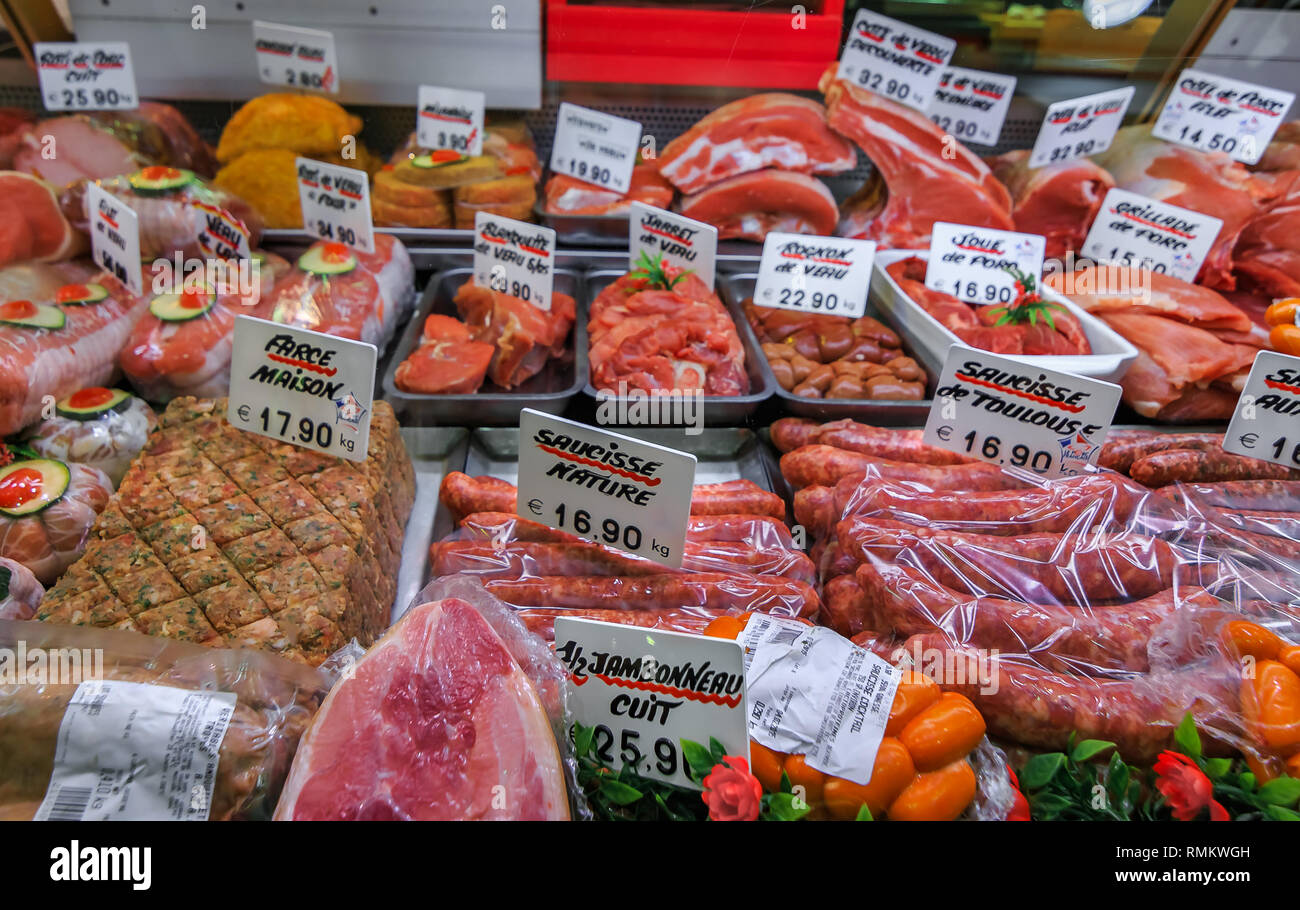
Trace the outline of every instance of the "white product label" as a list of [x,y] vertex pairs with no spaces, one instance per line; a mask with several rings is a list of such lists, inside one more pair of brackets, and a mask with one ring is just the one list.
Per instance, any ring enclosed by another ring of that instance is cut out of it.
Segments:
[[365,171],[325,163],[300,156],[297,161],[300,202],[305,230],[323,239],[342,243],[368,253],[374,253],[373,225],[368,183],[370,179]]
[[377,352],[374,345],[241,315],[235,321],[227,418],[234,427],[353,461],[366,461]]
[[1186,69],[1179,76],[1152,130],[1153,136],[1204,151],[1220,151],[1245,164],[1257,163],[1297,96],[1292,92],[1263,86],[1194,69]]
[[191,204],[199,220],[198,243],[206,256],[221,260],[234,260],[252,258],[248,228],[243,222],[226,209],[194,200]]
[[1300,471],[1300,358],[1272,351],[1261,351],[1256,358],[1224,438],[1223,449],[1228,452],[1275,463]]
[[991,146],[997,145],[1017,81],[1013,76],[952,66],[944,70],[926,112],[939,127],[963,142]]
[[90,212],[90,233],[93,259],[96,264],[128,288],[133,295],[143,295],[143,282],[140,252],[138,217],[132,208],[93,182],[86,183],[87,205]]
[[554,255],[556,248],[556,232],[552,229],[479,211],[475,218],[475,234],[473,268],[475,282],[479,285],[524,300],[545,311],[551,310],[554,275]]
[[1029,165],[1035,168],[1099,154],[1109,148],[1126,112],[1136,88],[1131,86],[1053,103],[1048,109],[1031,153]]
[[66,708],[59,728],[53,770],[46,795],[34,818],[39,821],[206,821],[209,816],[221,746],[236,705],[235,693],[187,690],[168,686],[110,680],[81,682]]
[[716,227],[658,208],[633,201],[629,221],[629,269],[636,269],[643,254],[654,260],[661,257],[670,265],[694,272],[707,286],[712,287],[715,279],[715,267],[718,231]]
[[805,755],[805,763],[817,770],[861,784],[868,784],[898,686],[900,670],[829,629],[762,614],[753,614],[740,638],[746,649],[745,672],[749,711],[749,735],[757,742],[776,751]]
[[1087,472],[1096,462],[1120,400],[1120,385],[1035,366],[955,343],[948,350],[924,433],[925,443],[1005,467],[1025,470],[1047,477],[1071,476]]
[[695,478],[696,456],[525,408],[520,415],[517,512],[521,517],[676,568],[681,566]]
[[53,111],[114,110],[139,108],[139,98],[134,75],[129,44],[122,42],[38,42],[33,45],[33,55],[37,64],[40,89],[46,110]]
[[553,172],[570,176],[624,194],[628,192],[642,132],[641,123],[565,102],[560,105],[557,117],[550,165]]
[[944,70],[951,60],[956,44],[955,40],[867,10],[858,11],[839,60],[838,77],[890,99],[923,112],[927,110]]
[[974,304],[1013,304],[1022,292],[1016,286],[1018,278],[1011,270],[1015,270],[1033,279],[1036,287],[1041,277],[1046,240],[1042,235],[1020,233],[937,221],[933,226],[925,282],[926,286]]
[[799,234],[773,232],[766,234],[754,293],[755,305],[857,318],[864,314],[876,246],[876,242]]
[[685,739],[708,748],[711,737],[723,744],[725,754],[749,758],[742,648],[734,641],[590,620],[560,617],[554,621],[555,652],[569,670],[569,705],[577,722],[594,729],[592,750],[605,765],[617,771],[628,764],[639,775],[699,791],[702,785],[687,776],[687,765],[680,744]]
[[1081,249],[1083,255],[1096,261],[1136,266],[1167,274],[1187,282],[1192,282],[1223,224],[1221,219],[1159,201],[1117,188],[1112,188],[1107,194]]
[[485,94],[480,91],[468,91],[422,85],[418,91],[417,128],[417,141],[422,148],[433,150],[449,149],[472,157],[481,155],[484,126]]
[[260,81],[267,84],[320,91],[336,94],[340,91],[334,38],[331,32],[254,20],[251,25]]

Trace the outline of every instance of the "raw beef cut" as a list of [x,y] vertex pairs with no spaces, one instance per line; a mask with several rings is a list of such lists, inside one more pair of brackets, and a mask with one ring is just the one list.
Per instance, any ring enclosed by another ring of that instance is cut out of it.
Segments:
[[550,310],[546,311],[522,299],[477,285],[471,280],[462,285],[455,296],[455,303],[473,341],[494,345],[495,350],[488,371],[488,377],[501,388],[512,389],[540,372],[550,358],[563,356],[569,334],[576,317],[576,306],[572,297],[562,293],[553,293]]
[[633,201],[665,209],[671,204],[674,193],[673,188],[660,174],[657,166],[651,162],[634,166],[627,195],[561,174],[553,175],[545,185],[545,211],[554,214],[581,215],[610,215],[625,214]]
[[717,226],[719,239],[736,238],[762,242],[769,231],[825,235],[833,231],[837,218],[836,202],[827,187],[817,179],[800,173],[769,169],[740,174],[710,186],[701,192],[683,198],[680,205],[681,214]]
[[833,64],[822,76],[820,87],[825,96],[830,128],[854,141],[874,164],[885,186],[874,193],[874,203],[865,205],[867,217],[849,212],[839,231],[841,235],[876,240],[890,248],[927,248],[933,222],[944,221],[1013,231],[1011,195],[979,158],[919,112],[836,78],[838,64]]
[[1285,297],[1300,296],[1300,170],[1281,171],[1273,176],[1275,184],[1288,187],[1282,197],[1265,212],[1257,215],[1243,229],[1233,255],[1237,277],[1243,279],[1245,285],[1270,297]]
[[136,109],[93,112],[89,115],[97,124],[123,141],[141,156],[155,164],[190,170],[209,179],[215,175],[217,164],[213,148],[198,134],[190,122],[174,106],[154,101],[142,101]]
[[15,171],[0,171],[0,267],[16,263],[56,261],[72,257],[84,251],[88,245],[86,238],[70,224],[61,211],[52,186],[39,178]]
[[852,145],[827,127],[825,108],[817,101],[785,93],[765,93],[744,98],[719,107],[664,147],[659,158],[659,171],[683,193],[694,194],[723,179],[770,167],[807,174],[837,174],[854,168],[857,155]]
[[396,369],[394,378],[399,390],[420,394],[466,394],[476,392],[482,384],[496,349],[494,345],[472,340],[467,325],[455,319],[432,313],[427,319],[418,345]]
[[337,684],[328,695],[299,746],[276,812],[276,820],[569,820],[563,769],[548,717],[537,691],[487,620],[467,602],[450,598],[415,606],[357,662],[353,675]]
[[1114,181],[1108,173],[1085,158],[1034,168],[1029,167],[1030,151],[1017,149],[987,160],[994,174],[1007,188],[1012,198],[1015,229],[1023,233],[1040,234],[1046,238],[1045,258],[1062,260],[1067,252],[1078,251],[1108,190],[1114,186]]

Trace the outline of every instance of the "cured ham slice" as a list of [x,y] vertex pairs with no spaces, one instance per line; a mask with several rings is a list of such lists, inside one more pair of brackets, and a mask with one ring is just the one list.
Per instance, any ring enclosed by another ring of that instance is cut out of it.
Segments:
[[576,304],[571,296],[554,292],[549,312],[517,297],[488,289],[469,281],[458,289],[455,300],[458,311],[468,327],[469,336],[473,341],[492,345],[494,350],[487,372],[490,379],[504,390],[514,388],[540,372],[550,358],[563,356],[566,342],[576,317]]
[[663,149],[659,159],[660,173],[685,194],[693,194],[718,181],[748,172],[771,168],[807,174],[837,174],[852,169],[857,162],[853,145],[827,128],[825,107],[813,100],[785,93],[765,93],[730,102],[707,115]]
[[1048,165],[1040,168],[1031,168],[1028,163],[1030,154],[1029,150],[1015,150],[987,160],[995,176],[1007,187],[1012,199],[1012,214],[1016,231],[1042,235],[1046,238],[1045,257],[1059,259],[1079,250],[1108,190],[1114,186],[1114,180],[1106,171],[1086,159]]
[[537,690],[484,617],[465,601],[452,598],[415,606],[357,662],[354,673],[331,690],[300,743],[276,811],[276,820],[567,820],[569,816],[562,764],[550,724]]
[[800,173],[771,169],[741,174],[721,181],[696,194],[683,198],[679,207],[682,215],[717,226],[720,239],[735,238],[762,242],[769,231],[825,235],[833,232],[838,216],[835,201],[827,187],[817,179]]
[[661,176],[655,164],[643,163],[634,167],[627,195],[623,194],[565,175],[553,175],[545,186],[545,211],[554,214],[583,215],[614,215],[627,213],[634,201],[665,209],[671,204],[674,193],[672,186]]
[[75,256],[87,248],[86,238],[71,225],[62,213],[53,186],[39,178],[15,171],[0,171],[0,267],[16,263],[57,261]]

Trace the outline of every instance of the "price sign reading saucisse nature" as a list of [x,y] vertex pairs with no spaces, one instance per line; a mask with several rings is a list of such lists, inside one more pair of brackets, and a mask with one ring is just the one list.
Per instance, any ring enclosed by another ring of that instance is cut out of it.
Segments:
[[926,443],[1002,466],[1017,468],[1047,477],[1070,476],[1086,472],[1095,463],[1114,417],[1122,390],[1116,384],[1038,367],[956,343],[949,348],[923,435]]
[[1186,69],[1181,73],[1152,130],[1153,136],[1204,151],[1220,151],[1246,164],[1256,164],[1296,98],[1295,93],[1229,78],[1194,69]]
[[641,123],[565,102],[560,105],[557,117],[550,165],[553,172],[566,175],[622,193],[628,192],[643,127]]
[[629,269],[636,269],[643,253],[653,259],[661,257],[669,264],[692,272],[710,288],[714,283],[718,231],[716,227],[658,208],[632,201],[629,222]]
[[1046,240],[1042,235],[1020,233],[937,221],[933,226],[925,282],[927,287],[948,293],[969,303],[1010,305],[1016,301],[1019,293],[1016,287],[1017,278],[1012,269],[1033,279],[1036,287],[1041,277]]
[[137,213],[118,198],[104,190],[94,182],[87,182],[86,188],[88,208],[92,213],[89,230],[92,247],[92,257],[96,265],[115,277],[135,295],[143,295],[143,282]]
[[300,157],[297,161],[299,189],[304,228],[320,238],[337,242],[370,253],[374,252],[373,228],[367,172]]
[[332,32],[253,20],[252,29],[259,80],[264,83],[338,94],[339,80],[334,38]]
[[963,142],[991,146],[997,145],[1017,82],[1016,77],[952,66],[944,69],[926,113],[939,127]]
[[42,97],[47,110],[60,111],[136,109],[139,102],[129,46],[123,42],[37,42],[33,46]]
[[227,418],[233,426],[278,440],[358,462],[366,460],[377,352],[374,345],[241,315],[235,321]]
[[1268,461],[1300,471],[1300,358],[1272,351],[1261,351],[1257,356],[1224,438],[1223,449],[1228,452]]
[[479,211],[476,215],[473,265],[474,279],[477,284],[524,300],[545,311],[551,310],[554,275],[554,255],[556,247],[556,232],[552,229]]
[[1222,220],[1196,211],[1175,206],[1117,188],[1108,191],[1087,235],[1081,253],[1095,261],[1137,266],[1192,282],[1222,226]]
[[592,753],[613,770],[628,765],[639,775],[700,791],[701,784],[687,776],[688,764],[681,743],[685,739],[709,748],[710,737],[719,740],[727,754],[749,758],[743,649],[736,641],[581,619],[559,618],[555,622],[555,652],[569,671],[570,706],[578,723],[593,728]]
[[521,517],[676,568],[681,565],[695,476],[696,456],[525,408],[520,418],[517,511]]
[[837,77],[925,113],[943,72],[951,60],[956,44],[955,40],[864,9],[857,13],[839,61]]
[[1038,167],[1103,153],[1110,146],[1132,99],[1136,87],[1130,85],[1122,88],[1053,103],[1047,110],[1029,160],[1030,167]]
[[859,318],[864,313],[876,247],[875,242],[818,236],[773,232],[766,235],[754,292],[755,305]]
[[449,149],[471,157],[481,155],[484,124],[485,94],[480,91],[469,91],[421,85],[418,92],[417,125],[417,141],[422,148],[433,150]]

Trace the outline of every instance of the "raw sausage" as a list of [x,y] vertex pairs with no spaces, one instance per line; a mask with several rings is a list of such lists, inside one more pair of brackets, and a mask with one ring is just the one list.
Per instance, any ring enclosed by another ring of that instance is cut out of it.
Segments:
[[838,515],[835,511],[835,489],[827,486],[809,486],[795,492],[793,503],[794,516],[797,523],[807,528],[810,533],[817,537],[824,537],[831,533]]
[[1193,482],[1161,493],[1177,499],[1185,499],[1193,503],[1230,509],[1269,510],[1300,512],[1300,481],[1280,480],[1243,480],[1212,483]]
[[887,481],[916,483],[934,489],[982,490],[1027,488],[1029,484],[994,465],[983,463],[945,466],[921,465],[884,459],[821,444],[800,447],[780,458],[781,471],[791,485],[797,488],[813,485],[832,485],[847,476],[864,474]]
[[1129,473],[1133,479],[1150,487],[1161,487],[1178,482],[1207,482],[1257,480],[1300,480],[1300,471],[1257,459],[1220,451],[1215,452],[1180,449],[1172,451],[1158,452],[1141,458],[1132,464]]
[[595,620],[641,627],[696,634],[702,634],[709,623],[719,616],[725,615],[724,611],[709,610],[698,608],[669,608],[665,609],[630,611],[611,609],[577,610],[567,609],[520,609],[516,614],[530,631],[542,636],[545,641],[554,642],[554,620],[560,617]]
[[1175,449],[1186,450],[1222,451],[1221,445],[1223,438],[1221,434],[1182,434],[1149,432],[1108,440],[1103,446],[1097,462],[1099,466],[1127,474],[1135,461],[1151,454]]
[[523,580],[499,580],[486,582],[485,588],[508,603],[523,607],[595,609],[648,610],[682,606],[706,607],[719,610],[736,609],[790,616],[813,616],[821,604],[812,586],[794,580],[709,573],[636,577],[610,576],[549,576]]
[[851,637],[870,628],[874,628],[872,617],[868,615],[867,603],[863,590],[853,575],[843,575],[833,578],[824,585],[823,609],[819,621],[845,637]]
[[779,419],[771,424],[769,431],[772,443],[778,450],[784,453],[811,443],[814,437],[821,428],[815,421],[799,418],[788,417]]
[[823,425],[812,441],[868,455],[909,463],[936,465],[950,465],[978,463],[977,459],[925,444],[923,430],[899,430],[873,427],[850,420],[842,420]]

